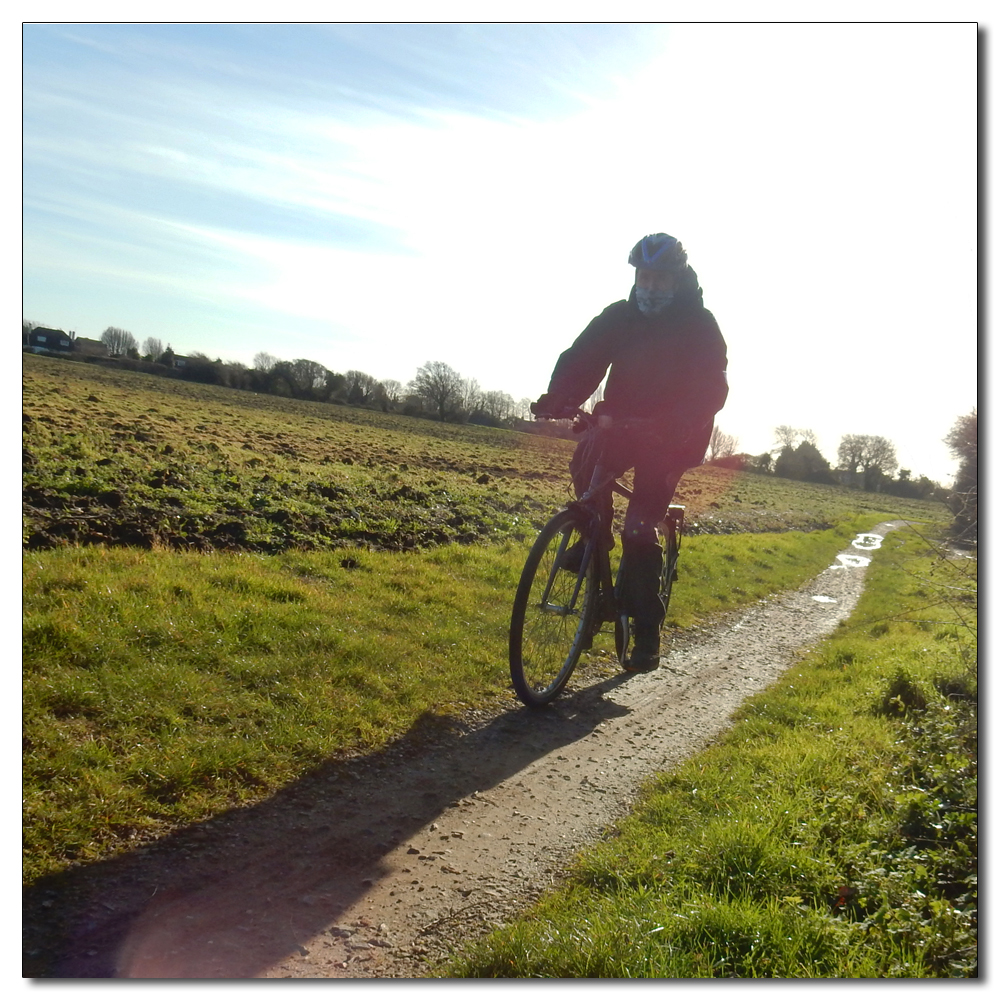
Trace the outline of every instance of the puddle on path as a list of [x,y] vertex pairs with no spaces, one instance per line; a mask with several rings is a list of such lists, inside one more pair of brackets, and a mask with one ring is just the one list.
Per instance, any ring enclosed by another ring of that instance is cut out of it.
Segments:
[[837,599],[824,595],[813,595],[812,598],[815,601],[823,603],[837,603]]
[[829,568],[835,569],[846,568],[862,568],[870,565],[871,559],[866,557],[843,553],[836,556],[839,564],[835,564]]
[[[871,561],[868,557],[842,553],[837,556],[837,562],[830,567],[831,569],[852,568],[863,568],[869,565]],[[880,548],[884,536],[872,533],[861,533],[851,543],[852,547],[861,550],[870,551]]]
[[852,543],[852,547],[864,550],[874,550],[881,546],[883,539],[882,535],[867,533],[869,534],[860,534]]

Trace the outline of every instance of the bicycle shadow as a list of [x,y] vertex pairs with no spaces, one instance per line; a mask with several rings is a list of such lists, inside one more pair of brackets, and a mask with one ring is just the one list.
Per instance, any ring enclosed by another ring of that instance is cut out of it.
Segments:
[[464,797],[493,788],[552,751],[586,737],[602,722],[630,711],[601,696],[628,678],[619,675],[561,698],[545,710],[511,709],[475,729],[425,715],[401,738],[382,750],[353,760],[326,763],[254,806],[235,808],[134,851],[37,881],[24,892],[24,977],[249,978],[274,965],[332,924],[387,870],[382,859]]

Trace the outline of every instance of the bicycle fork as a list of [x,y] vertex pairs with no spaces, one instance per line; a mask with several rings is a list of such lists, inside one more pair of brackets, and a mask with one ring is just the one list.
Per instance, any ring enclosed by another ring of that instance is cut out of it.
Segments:
[[550,601],[551,592],[558,574],[562,569],[563,562],[569,539],[569,533],[564,533],[549,572],[545,587],[539,602],[541,609],[564,617],[577,613],[577,606],[591,556],[593,544],[592,540],[588,541],[572,593],[567,604],[555,604]]

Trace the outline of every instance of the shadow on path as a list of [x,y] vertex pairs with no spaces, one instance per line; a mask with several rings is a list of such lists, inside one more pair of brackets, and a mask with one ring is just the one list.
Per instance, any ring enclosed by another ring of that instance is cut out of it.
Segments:
[[423,717],[397,742],[365,757],[323,765],[256,806],[234,809],[129,853],[35,882],[24,894],[24,977],[250,978],[276,963],[333,923],[388,870],[383,859],[463,797],[492,788],[550,752],[588,736],[600,722],[628,712],[601,696],[627,678],[621,675],[560,699],[546,710],[510,709],[478,729]]

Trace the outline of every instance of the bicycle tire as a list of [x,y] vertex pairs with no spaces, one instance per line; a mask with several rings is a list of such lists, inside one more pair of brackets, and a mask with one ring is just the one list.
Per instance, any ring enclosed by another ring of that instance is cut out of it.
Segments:
[[564,552],[578,541],[587,542],[589,534],[573,511],[565,510],[557,514],[544,526],[528,555],[514,600],[509,634],[509,658],[512,683],[520,699],[530,707],[541,707],[551,702],[565,687],[584,649],[590,644],[598,585],[593,550],[584,556],[586,562],[576,574],[560,569],[558,564]]
[[676,526],[672,519],[668,519],[665,523],[664,542],[664,554],[659,593],[660,598],[663,604],[665,615],[668,610],[673,584],[677,578],[677,567],[679,555],[679,541]]
[[616,617],[614,630],[616,654],[620,664],[625,665],[631,645],[632,633],[632,619],[626,614],[621,614]]

